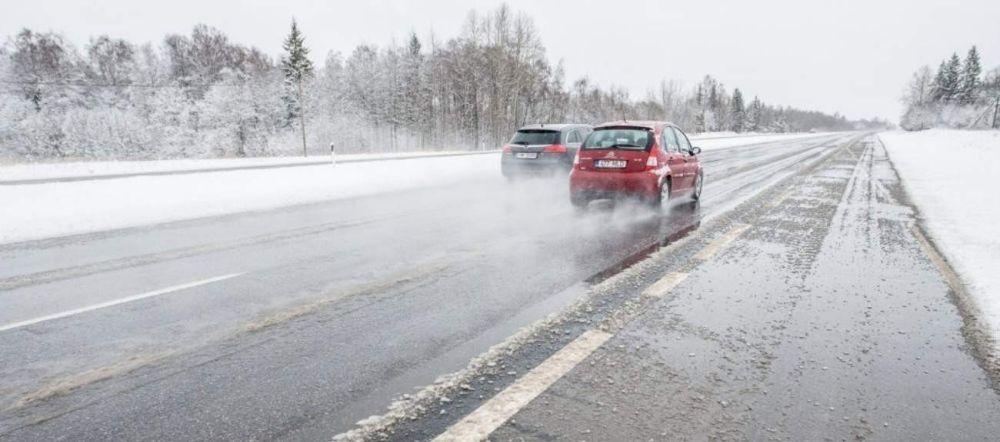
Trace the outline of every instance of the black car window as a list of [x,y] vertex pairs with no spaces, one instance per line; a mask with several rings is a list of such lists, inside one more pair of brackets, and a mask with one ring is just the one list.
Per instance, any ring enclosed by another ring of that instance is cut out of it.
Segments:
[[560,136],[560,132],[551,130],[527,129],[523,129],[516,132],[509,144],[524,145],[550,145],[559,143]]

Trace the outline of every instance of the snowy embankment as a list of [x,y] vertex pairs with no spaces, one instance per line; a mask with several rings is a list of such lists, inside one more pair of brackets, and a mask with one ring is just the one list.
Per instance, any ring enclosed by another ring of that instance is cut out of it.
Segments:
[[981,312],[994,342],[1000,341],[1000,198],[997,194],[996,180],[1000,169],[1000,131],[967,131],[939,129],[919,132],[890,132],[878,134],[888,150],[890,159],[897,170],[909,195],[919,210],[929,234],[961,277]]
[[[169,161],[67,163],[0,166],[0,244],[40,239],[227,214],[384,193],[415,188],[466,183],[478,179],[500,179],[498,154],[485,154],[405,159],[342,164],[262,169],[241,169],[173,175],[151,175],[109,179],[3,185],[2,181],[33,179],[62,178],[81,172],[95,177],[110,174],[157,172],[195,168],[217,168],[229,162],[252,166],[305,160],[301,158],[270,158],[239,160],[187,160]],[[709,149],[813,136],[814,134],[775,135],[738,137],[694,141],[700,148]]]
[[[193,172],[205,170],[242,169],[248,168],[306,165],[328,162],[332,159],[328,156],[316,156],[306,157],[297,156],[293,157],[266,157],[242,158],[156,160],[140,161],[95,161],[48,163],[29,163],[0,166],[0,183],[27,180],[55,180],[69,178],[94,178],[112,175],[135,174],[157,174],[177,172]],[[480,152],[460,151],[431,151],[425,152],[378,153],[337,155],[337,161],[342,163],[400,159],[420,157],[449,156],[475,154]]]
[[[142,161],[97,161],[0,165],[0,183],[24,181],[97,178],[117,175],[183,173],[202,171],[307,165],[330,161],[330,157],[314,156],[310,157],[268,157],[246,158],[158,160]],[[718,132],[695,135],[690,137],[691,142],[705,150],[824,135],[799,133],[789,134],[771,134]],[[337,161],[341,163],[459,155],[475,154],[480,152],[460,151],[432,151],[428,152],[380,153],[336,155]]]
[[139,176],[128,178],[18,185],[0,185],[0,205],[5,212],[0,218],[0,243],[6,243],[233,213],[390,192],[413,188],[441,185],[454,185],[485,177],[499,176],[499,155],[471,155],[300,167],[224,171],[179,175]]

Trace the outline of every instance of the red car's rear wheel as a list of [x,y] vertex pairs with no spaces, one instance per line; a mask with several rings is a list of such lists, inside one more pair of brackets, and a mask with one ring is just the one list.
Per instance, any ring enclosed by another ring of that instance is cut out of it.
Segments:
[[691,197],[692,200],[696,201],[700,200],[702,192],[703,186],[703,172],[699,172],[696,178],[695,184],[694,184]]
[[660,185],[658,190],[658,194],[654,197],[651,204],[657,207],[662,206],[668,203],[670,199],[671,187],[671,182],[669,178],[663,181]]

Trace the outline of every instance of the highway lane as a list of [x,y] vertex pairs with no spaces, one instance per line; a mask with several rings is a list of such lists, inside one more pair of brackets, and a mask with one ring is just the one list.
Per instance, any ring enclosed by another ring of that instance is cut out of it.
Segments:
[[325,438],[382,409],[392,398],[463,366],[472,357],[524,326],[571,303],[586,291],[587,280],[675,234],[697,228],[701,221],[724,213],[764,187],[812,163],[855,134],[838,135],[716,150],[702,154],[707,173],[704,202],[698,208],[680,207],[665,215],[634,207],[598,208],[583,216],[573,215],[561,180],[532,180],[507,184],[496,174],[457,187],[433,188],[0,247],[0,327],[82,309],[228,275],[233,277],[54,319],[0,331],[0,437],[69,439],[138,438]]
[[[882,145],[872,136],[837,151],[814,168],[790,178],[782,187],[734,210],[721,222],[705,223],[699,231],[704,240],[687,241],[647,260],[623,280],[592,296],[599,301],[609,294],[635,300],[616,321],[592,320],[538,360],[533,342],[489,360],[504,370],[482,368],[464,379],[471,387],[436,390],[449,402],[424,401],[429,413],[415,413],[376,434],[388,440],[472,440],[477,436],[499,440],[995,440],[1000,430],[1000,405],[995,367],[985,360],[961,294],[916,224],[917,217]],[[487,386],[503,389],[485,401],[475,396]],[[505,377],[506,367],[533,367],[529,373]]]

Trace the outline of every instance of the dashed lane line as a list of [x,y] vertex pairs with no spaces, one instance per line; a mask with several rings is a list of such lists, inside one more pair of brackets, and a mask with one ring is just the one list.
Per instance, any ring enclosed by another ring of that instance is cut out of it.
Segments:
[[[433,441],[440,442],[486,440],[490,434],[502,425],[524,407],[590,355],[614,334],[593,328],[585,332],[512,384],[436,437]],[[644,290],[641,296],[655,298],[662,298],[687,278],[688,272],[670,272]],[[698,261],[703,262],[711,258],[751,226],[739,223],[723,235],[710,243],[695,256]]]
[[433,440],[437,442],[484,440],[496,429],[588,356],[611,337],[610,333],[597,330],[591,330],[584,333],[494,397]]
[[245,273],[234,273],[177,285],[101,303],[26,320],[7,324],[0,326],[0,332],[11,330],[44,322],[68,317],[83,313],[154,297],[195,287],[209,284],[233,278],[243,275]]
[[715,239],[693,257],[695,260],[702,261],[706,261],[710,259],[716,254],[750,227],[750,225],[744,224],[738,224],[719,238]]
[[772,208],[772,209],[777,207],[793,194],[793,190],[789,190],[784,192],[776,198],[766,204],[766,208]]
[[675,287],[681,283],[688,275],[688,273],[680,272],[671,272],[653,284],[643,291],[642,295],[646,297],[661,298],[671,291]]

